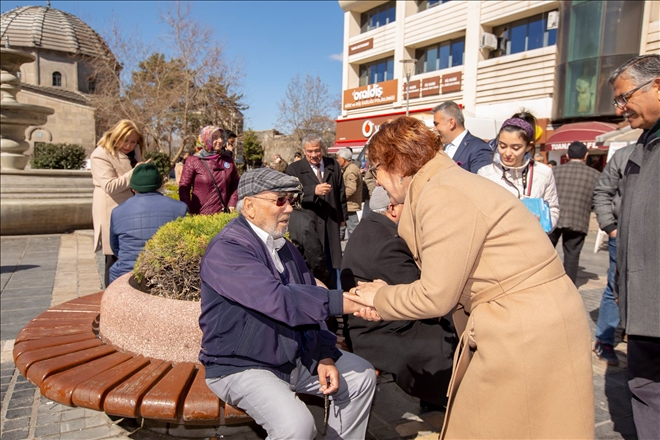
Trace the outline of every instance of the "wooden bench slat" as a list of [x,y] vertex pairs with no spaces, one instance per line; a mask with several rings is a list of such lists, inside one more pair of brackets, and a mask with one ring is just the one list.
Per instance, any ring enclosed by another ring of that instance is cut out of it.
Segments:
[[195,371],[195,364],[187,362],[183,362],[175,365],[144,397],[140,406],[140,413],[143,418],[174,420],[178,419],[179,410],[183,402],[183,397],[186,393]]
[[15,343],[18,343],[30,340],[39,339],[57,336],[62,336],[81,333],[93,333],[90,324],[73,325],[69,326],[41,328],[32,328],[29,324],[20,331],[16,338]]
[[59,403],[69,406],[73,406],[72,399],[72,395],[75,388],[79,383],[101,374],[114,367],[131,359],[133,356],[127,353],[116,352],[111,354],[72,368],[60,373],[52,375],[44,380],[40,387],[41,394],[46,397]]
[[90,327],[94,319],[62,319],[56,320],[52,319],[34,320],[31,322],[30,329],[54,329],[62,327],[79,326],[86,326]]
[[246,423],[254,420],[242,410],[229,404],[224,401],[223,410],[223,414],[222,423],[228,425]]
[[171,364],[165,361],[152,359],[148,365],[116,388],[109,392],[104,401],[103,405],[103,409],[106,413],[117,416],[129,417],[134,418],[138,417],[138,410],[144,396],[161,377],[171,368]]
[[198,420],[220,420],[220,410],[221,400],[207,387],[205,379],[205,369],[203,365],[198,368],[195,378],[185,399],[183,407],[183,418],[185,421]]
[[33,363],[40,361],[42,361],[71,353],[77,352],[98,346],[103,345],[102,341],[98,339],[89,339],[81,341],[52,347],[47,347],[38,349],[24,353],[15,359],[15,364],[19,371],[24,376],[26,376],[26,372]]
[[13,350],[13,358],[16,359],[22,354],[26,352],[48,347],[52,347],[95,338],[94,334],[90,332],[91,333],[83,333],[64,336],[59,336],[47,338],[31,340],[15,344]]
[[28,369],[25,377],[35,385],[40,386],[46,378],[52,375],[91,361],[98,358],[108,355],[116,351],[112,346],[104,345],[100,346],[37,362],[31,365]]
[[74,405],[101,411],[103,407],[103,401],[108,392],[119,385],[136,372],[149,364],[149,359],[141,356],[137,356],[126,361],[118,365],[75,386],[71,399]]

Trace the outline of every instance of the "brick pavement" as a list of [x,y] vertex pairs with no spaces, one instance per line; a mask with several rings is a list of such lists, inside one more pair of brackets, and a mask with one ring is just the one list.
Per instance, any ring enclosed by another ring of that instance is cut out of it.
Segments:
[[[24,379],[14,367],[11,352],[16,334],[31,319],[52,305],[98,291],[101,286],[102,261],[91,252],[91,231],[79,231],[72,234],[1,238],[2,271],[0,304],[2,325],[0,347],[2,351],[0,375],[0,434],[2,440],[42,438],[47,439],[169,439],[173,437],[143,429],[133,420],[111,418],[100,412],[78,408],[71,408],[54,403],[40,396],[38,389]],[[379,377],[378,387],[368,430],[368,438],[373,440],[420,439],[437,438],[444,414],[439,412],[422,412],[417,400],[403,393],[393,382],[389,374]],[[596,438],[636,438],[631,415],[629,396],[625,378],[625,343],[619,343],[616,348],[622,362],[619,367],[609,367],[593,357],[596,409]],[[608,262],[606,250],[593,254],[595,232],[590,232],[581,255],[581,269],[578,275],[578,286],[588,312],[593,335],[601,295],[605,285]],[[233,440],[247,440],[264,438],[263,432],[251,431],[224,436]],[[310,408],[318,422],[322,416],[322,408],[311,404]]]

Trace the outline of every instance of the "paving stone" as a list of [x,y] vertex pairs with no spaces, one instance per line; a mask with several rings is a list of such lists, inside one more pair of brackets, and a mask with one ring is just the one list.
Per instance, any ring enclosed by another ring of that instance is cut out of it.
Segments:
[[[61,420],[61,412],[56,412],[51,414],[47,413],[40,413],[37,415],[37,419],[36,426],[44,426],[52,424],[58,424],[58,427]],[[58,430],[59,433],[59,427]]]
[[63,419],[60,425],[61,429],[60,428],[60,433],[62,433],[81,430],[85,428],[85,422],[84,418],[78,418],[66,421]]
[[26,382],[17,382],[14,388],[14,392],[22,391],[25,390],[29,390],[34,391],[36,388],[36,386],[30,382],[28,381],[24,381]]
[[[76,419],[80,419],[85,417],[85,409],[83,408],[73,408],[75,409],[70,409],[62,411],[62,420],[63,422],[72,420]],[[64,407],[67,408],[69,407]]]
[[13,409],[9,409],[7,410],[7,414],[6,416],[7,420],[13,419],[17,419],[21,418],[28,417],[31,415],[31,411],[32,411],[30,407],[26,407],[24,408]]
[[92,428],[66,432],[62,432],[60,436],[61,440],[90,440],[107,438],[114,433],[109,426],[99,426]]
[[368,434],[373,438],[377,440],[399,440],[401,437],[393,427],[389,425],[382,425],[374,428],[368,428]]
[[39,438],[52,435],[57,435],[59,438],[60,430],[60,424],[51,424],[44,426],[37,426],[35,430],[35,437]]
[[10,431],[14,430],[23,429],[28,425],[29,425],[29,419],[23,418],[24,419],[19,419],[7,420],[4,424],[4,431]]
[[439,412],[431,412],[433,413],[422,414],[420,417],[427,423],[434,427],[434,428],[441,429],[444,423],[445,413]]
[[95,412],[97,413],[89,417],[86,413],[85,419],[84,417],[85,428],[87,428],[104,425],[108,425],[112,423],[112,422],[105,413],[101,412]]
[[426,423],[422,422],[415,421],[411,422],[406,422],[396,426],[394,429],[401,437],[409,437],[415,435],[420,431],[433,431],[432,427]]
[[33,406],[34,400],[33,392],[31,396],[17,398],[12,395],[8,405],[8,409],[13,409],[29,407]]
[[4,430],[1,436],[1,440],[23,440],[28,438],[28,433],[29,433],[28,429],[19,429],[21,430],[8,431]]

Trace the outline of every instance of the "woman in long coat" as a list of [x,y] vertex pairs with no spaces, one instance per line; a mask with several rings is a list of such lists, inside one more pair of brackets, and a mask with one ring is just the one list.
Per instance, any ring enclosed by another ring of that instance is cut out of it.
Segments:
[[102,249],[105,259],[105,286],[108,286],[109,269],[117,260],[112,251],[110,244],[110,219],[112,210],[133,195],[129,185],[133,169],[142,159],[141,149],[144,144],[143,137],[136,124],[129,120],[120,120],[109,130],[105,132],[95,149],[90,156],[91,170],[94,187],[93,199],[94,251]]
[[564,271],[563,266],[540,224],[524,205],[503,188],[484,178],[464,171],[442,152],[436,153],[436,136],[420,120],[402,117],[382,126],[370,143],[370,157],[378,181],[397,202],[405,202],[399,229],[421,270],[421,279],[410,284],[389,286],[382,282],[359,284],[347,297],[376,310],[364,309],[360,314],[370,319],[398,320],[421,319],[441,316],[454,309],[454,321],[461,337],[455,360],[443,433],[445,438],[594,438],[594,411],[590,335],[586,313],[579,293]]

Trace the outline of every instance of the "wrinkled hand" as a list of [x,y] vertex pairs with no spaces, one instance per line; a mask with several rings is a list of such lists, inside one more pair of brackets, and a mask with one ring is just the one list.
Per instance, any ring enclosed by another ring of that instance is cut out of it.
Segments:
[[326,358],[319,361],[318,368],[318,374],[320,385],[320,390],[324,395],[328,395],[336,393],[339,387],[339,374],[334,362],[331,358]]
[[344,297],[364,306],[374,308],[374,299],[377,292],[380,288],[387,285],[385,281],[377,279],[372,282],[359,282],[357,287],[350,289],[350,292],[344,293]]
[[359,317],[367,321],[380,321],[383,319],[382,318],[375,309],[362,307],[358,312],[353,313],[354,316]]
[[315,195],[320,196],[324,196],[330,192],[332,188],[330,184],[328,183],[322,183],[315,186]]

